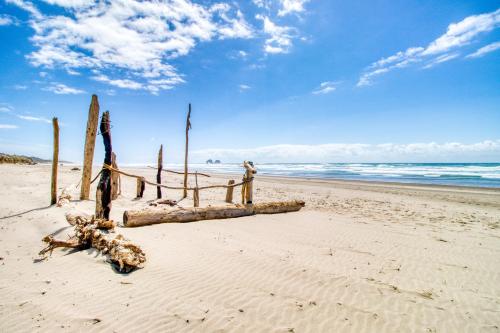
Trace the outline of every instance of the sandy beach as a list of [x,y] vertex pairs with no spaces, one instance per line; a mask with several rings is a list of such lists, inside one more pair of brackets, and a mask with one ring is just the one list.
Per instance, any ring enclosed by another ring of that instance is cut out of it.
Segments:
[[[65,239],[72,229],[65,220],[65,213],[94,213],[95,201],[77,201],[79,191],[76,187],[82,171],[72,171],[70,165],[60,168],[58,189],[69,188],[74,200],[62,207],[50,206],[50,165],[0,165],[1,182],[0,203],[0,332],[58,331],[113,332],[435,332],[499,332],[500,325],[500,190],[494,189],[277,178],[256,176],[253,202],[293,199],[305,200],[307,206],[299,212],[275,215],[259,215],[232,219],[180,224],[161,224],[137,228],[120,228],[116,230],[142,247],[147,257],[146,267],[128,274],[117,273],[96,250],[72,251],[57,249],[48,260],[38,261],[38,253],[44,246],[40,239],[52,233]],[[157,196],[155,187],[146,187],[145,198],[135,200],[136,180],[123,178],[122,194],[113,204],[111,216],[120,225],[124,210],[145,207]],[[222,204],[225,190],[201,191],[201,206]],[[226,183],[230,177],[239,180],[240,176],[215,175],[198,180],[204,184]],[[151,169],[123,169],[154,181],[156,171]],[[166,175],[163,183],[181,186],[182,176]],[[164,198],[179,199],[180,191],[164,191]],[[192,207],[192,193],[180,206]],[[90,197],[96,197],[94,182]],[[236,202],[240,197],[238,188],[235,193]]]

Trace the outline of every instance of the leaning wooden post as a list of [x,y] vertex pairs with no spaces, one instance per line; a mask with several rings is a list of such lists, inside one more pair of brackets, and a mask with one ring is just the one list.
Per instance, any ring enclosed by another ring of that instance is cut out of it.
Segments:
[[57,175],[58,167],[59,145],[59,131],[58,120],[55,116],[52,120],[53,128],[53,154],[52,165],[51,188],[51,205],[57,204]]
[[80,198],[82,200],[88,200],[89,198],[91,181],[92,167],[97,129],[99,118],[99,108],[98,97],[95,95],[93,95],[89,109],[88,119],[86,133],[86,137],[84,151],[84,161],[82,175],[82,180]]
[[233,198],[233,194],[234,186],[230,186],[236,182],[233,180],[229,180],[227,189],[225,202],[228,203],[232,203]]
[[244,163],[243,164],[246,170],[245,179],[246,179],[245,194],[246,204],[250,206],[253,202],[253,175],[257,173],[256,169],[254,167],[252,162],[250,161],[244,161]]
[[[163,167],[163,160],[162,147],[163,147],[161,144],[160,149],[158,155],[158,168],[156,180],[157,180],[157,184],[161,184],[161,174]],[[157,186],[157,198],[160,199],[162,198],[161,186]]]
[[195,174],[195,183],[196,185],[193,194],[194,207],[199,207],[199,191],[197,179],[197,171]]
[[145,179],[143,178],[137,178],[136,196],[136,198],[142,198],[144,193],[145,187]]
[[186,198],[187,196],[187,189],[188,169],[188,153],[189,133],[189,129],[191,129],[190,117],[191,113],[191,103],[189,103],[189,107],[187,116],[186,125],[185,135],[186,139],[185,144],[185,156],[184,177],[184,188],[183,197]]
[[[116,200],[118,198],[119,192],[118,194],[119,185],[118,185],[120,174],[112,171],[111,173],[112,189],[112,200]],[[111,166],[115,169],[119,169],[118,168],[116,160],[116,154],[114,153],[112,153],[112,162]]]
[[[98,185],[96,196],[96,212],[95,214],[96,218],[102,218],[109,220],[112,201],[112,190],[111,171],[107,168],[103,168]],[[103,142],[105,149],[105,153],[104,164],[110,166],[112,163],[112,150],[110,126],[110,122],[109,111],[105,111],[101,117],[100,131],[103,138]]]

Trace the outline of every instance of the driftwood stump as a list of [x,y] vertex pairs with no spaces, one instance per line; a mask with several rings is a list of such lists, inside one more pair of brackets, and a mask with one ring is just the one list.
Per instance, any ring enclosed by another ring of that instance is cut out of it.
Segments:
[[137,178],[136,193],[136,198],[142,198],[144,193],[145,187],[145,179],[143,178]]
[[236,182],[233,180],[229,180],[226,194],[225,202],[230,203],[232,203],[233,198],[233,194],[234,188],[232,185]]
[[[109,215],[111,210],[112,200],[112,191],[111,172],[108,168],[103,168],[98,185],[96,196],[96,218],[105,219],[109,219]],[[103,113],[101,120],[100,129],[105,149],[105,153],[104,164],[110,166],[112,163],[111,158],[112,150],[110,126],[109,110]]]
[[92,165],[93,161],[96,137],[97,130],[99,118],[99,108],[98,97],[95,95],[93,95],[89,109],[85,143],[84,150],[84,161],[82,175],[82,180],[80,196],[80,200],[87,200],[89,199],[92,171]]

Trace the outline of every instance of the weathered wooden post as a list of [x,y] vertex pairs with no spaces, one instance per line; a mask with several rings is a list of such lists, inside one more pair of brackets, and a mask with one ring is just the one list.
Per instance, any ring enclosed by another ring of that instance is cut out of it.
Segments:
[[189,135],[189,131],[191,128],[190,118],[191,112],[191,103],[189,103],[189,107],[187,116],[186,125],[185,135],[186,139],[185,146],[185,156],[184,177],[184,190],[183,197],[186,198],[187,196],[187,189],[188,169],[188,149]]
[[136,198],[142,198],[144,193],[145,187],[145,179],[143,178],[137,178],[136,196]]
[[55,116],[52,120],[53,128],[53,152],[52,165],[51,188],[51,205],[57,204],[57,175],[58,167],[59,145],[59,131],[58,120]]
[[[109,217],[112,203],[112,191],[111,172],[108,168],[103,168],[96,193],[96,212],[95,214],[96,218],[103,218],[109,221]],[[103,142],[105,149],[105,153],[104,164],[110,166],[112,163],[112,150],[110,126],[110,120],[109,111],[105,111],[101,117],[100,131],[103,138]]]
[[99,106],[98,99],[97,95],[92,95],[91,103],[89,109],[88,119],[86,133],[86,137],[84,151],[84,161],[82,175],[82,180],[80,198],[82,200],[88,200],[90,192],[90,185],[92,171],[92,167],[97,129],[99,117]]
[[[119,182],[120,174],[112,171],[111,173],[112,191],[112,200],[116,200],[117,199],[119,194],[118,191],[119,187],[118,182]],[[112,152],[112,161],[111,165],[114,169],[118,169],[117,163],[116,160],[116,154]]]
[[233,194],[234,186],[230,186],[236,182],[233,180],[229,180],[227,189],[225,202],[228,203],[232,203],[233,198]]
[[[158,168],[156,180],[157,180],[157,184],[161,184],[161,174],[163,167],[163,160],[162,147],[163,147],[161,144],[160,149],[158,155]],[[159,186],[157,186],[157,199],[161,199],[162,197],[161,187]]]
[[199,191],[197,179],[197,171],[195,174],[195,183],[196,185],[193,194],[194,207],[199,207]]
[[245,194],[246,204],[250,206],[253,202],[253,179],[254,179],[253,175],[257,173],[256,169],[254,167],[252,162],[250,161],[244,161],[243,166],[244,166],[246,170],[245,179],[246,179]]

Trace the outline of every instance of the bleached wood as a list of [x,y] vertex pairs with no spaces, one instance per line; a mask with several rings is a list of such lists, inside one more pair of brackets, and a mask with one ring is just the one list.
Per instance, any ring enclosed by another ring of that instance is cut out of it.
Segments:
[[82,180],[80,196],[80,200],[88,200],[90,193],[90,185],[92,170],[92,165],[93,161],[96,137],[99,117],[99,106],[98,99],[97,95],[93,95],[89,109],[84,150],[84,161],[82,175]]
[[59,144],[59,129],[58,120],[55,116],[52,120],[53,128],[53,155],[52,164],[51,187],[51,205],[57,204],[57,174],[58,170]]
[[286,202],[272,202],[260,204],[249,205],[219,206],[198,208],[194,207],[193,208],[161,209],[148,209],[124,212],[123,221],[125,227],[135,227],[161,223],[179,223],[199,221],[204,220],[233,218],[258,214],[274,214],[297,211],[304,207],[305,203],[303,201],[295,200]]

